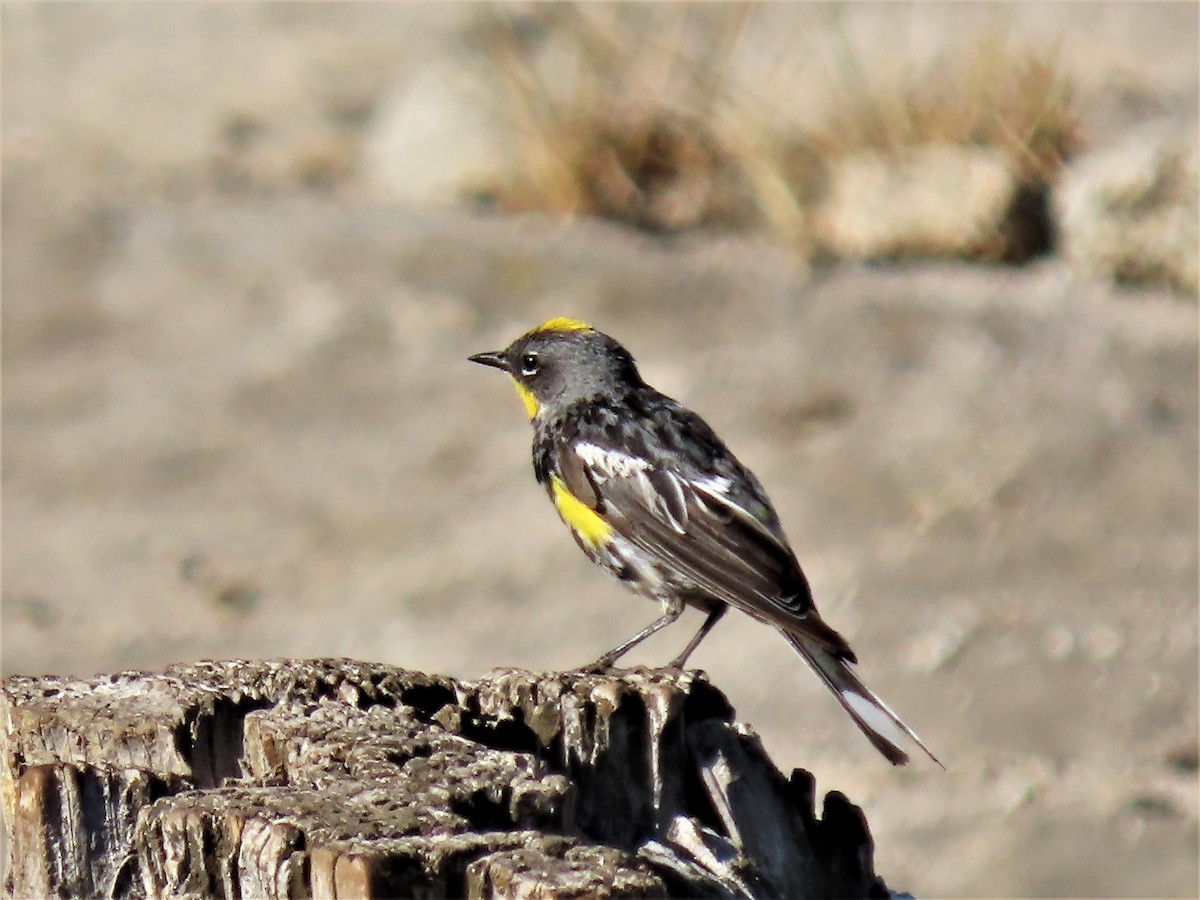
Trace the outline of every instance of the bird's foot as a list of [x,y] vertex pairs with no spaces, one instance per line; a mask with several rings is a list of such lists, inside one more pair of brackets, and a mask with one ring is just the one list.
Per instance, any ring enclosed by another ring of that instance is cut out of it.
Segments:
[[611,654],[606,654],[595,661],[585,666],[581,667],[579,671],[589,674],[600,674],[612,671],[616,660]]

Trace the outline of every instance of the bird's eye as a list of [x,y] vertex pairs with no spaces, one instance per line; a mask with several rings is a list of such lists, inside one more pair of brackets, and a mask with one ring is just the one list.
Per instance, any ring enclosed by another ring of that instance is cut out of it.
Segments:
[[526,353],[522,358],[522,375],[528,377],[536,375],[539,369],[538,356],[536,353]]

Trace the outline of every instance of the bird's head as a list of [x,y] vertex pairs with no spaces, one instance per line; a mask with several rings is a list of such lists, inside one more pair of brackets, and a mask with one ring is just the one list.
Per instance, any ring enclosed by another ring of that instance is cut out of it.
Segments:
[[503,350],[480,353],[469,357],[471,361],[503,370],[511,377],[531,419],[563,409],[576,401],[602,397],[618,397],[642,383],[631,355],[614,339],[575,319],[559,317],[550,319],[520,337]]

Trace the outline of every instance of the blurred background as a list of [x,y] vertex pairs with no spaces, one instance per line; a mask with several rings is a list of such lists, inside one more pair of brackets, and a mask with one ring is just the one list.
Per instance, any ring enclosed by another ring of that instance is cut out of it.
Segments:
[[[465,360],[556,314],[583,317],[627,344],[649,381],[703,413],[769,488],[827,619],[857,647],[863,674],[948,765],[889,768],[773,632],[739,616],[726,620],[694,656],[786,770],[800,765],[865,808],[886,881],[919,896],[1197,896],[1197,206],[1198,8],[1192,3],[722,5],[102,4],[3,3],[3,673],[91,673],[210,657],[349,656],[472,678],[494,667],[569,668],[590,660],[658,615],[595,571],[572,544],[531,476],[528,425],[509,386]],[[632,656],[648,665],[672,658],[697,622],[693,614]]]

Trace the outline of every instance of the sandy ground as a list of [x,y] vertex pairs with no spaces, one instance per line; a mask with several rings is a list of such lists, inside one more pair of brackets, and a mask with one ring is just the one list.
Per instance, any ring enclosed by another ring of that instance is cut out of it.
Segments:
[[[776,635],[732,616],[693,657],[761,734],[780,767],[802,766],[864,807],[877,842],[877,867],[892,886],[922,896],[1197,896],[1197,314],[1194,302],[1075,280],[1054,258],[1020,270],[952,265],[835,268],[813,274],[765,239],[687,239],[664,245],[608,226],[483,217],[393,204],[354,189],[319,193],[296,185],[230,193],[210,172],[218,126],[176,128],[181,113],[133,76],[159,66],[195,95],[196,116],[228,109],[230,99],[163,58],[195,62],[220,45],[249,87],[284,102],[249,75],[257,46],[264,80],[357,51],[339,70],[346,93],[378,91],[413,59],[372,68],[389,47],[382,25],[448,31],[464,13],[413,7],[358,8],[335,26],[297,8],[232,6],[195,29],[182,8],[36,6],[4,11],[3,406],[3,672],[79,674],[207,657],[345,655],[469,677],[499,665],[562,669],[583,663],[649,621],[657,611],[595,573],[569,539],[530,476],[527,423],[504,379],[464,361],[556,313],[584,317],[627,343],[650,381],[703,413],[770,490],[827,619],[857,647],[863,675],[923,736],[948,766],[887,767]],[[1186,97],[1187,53],[1155,45],[1169,29],[1141,23],[1146,82]],[[95,81],[106,72],[119,84],[140,83],[147,106],[114,104]],[[692,620],[635,652],[639,664],[671,658]],[[76,64],[50,70],[41,54],[49,48]],[[84,79],[63,95],[60,70]]]

